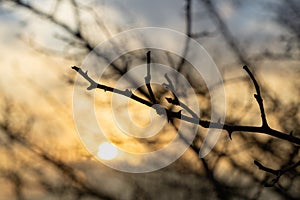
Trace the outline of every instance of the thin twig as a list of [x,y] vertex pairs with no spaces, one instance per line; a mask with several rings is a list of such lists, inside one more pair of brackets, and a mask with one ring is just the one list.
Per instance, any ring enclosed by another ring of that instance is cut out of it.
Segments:
[[145,83],[149,93],[152,103],[156,104],[156,100],[152,89],[151,86],[151,73],[150,69],[151,63],[151,51],[148,51],[147,54],[147,76],[145,78]]
[[262,123],[262,127],[269,127],[268,122],[267,124],[266,116],[263,103],[263,100],[261,96],[259,84],[257,82],[254,76],[247,66],[245,65],[243,68],[248,74],[252,80],[256,90],[257,94],[254,94],[254,96],[259,106],[261,114]]
[[274,179],[272,179],[270,183],[266,183],[265,186],[266,187],[271,187],[275,185],[279,180],[281,176],[287,172],[292,170],[300,166],[300,160],[297,162],[287,167],[276,170],[272,169],[273,168],[266,167],[260,163],[261,162],[255,160],[254,163],[259,169],[272,174],[276,176]]
[[121,90],[111,87],[97,83],[92,79],[88,76],[87,71],[85,73],[82,69],[75,66],[73,66],[72,69],[74,69],[76,71],[91,84],[90,85],[87,89],[88,90],[96,89],[96,88],[104,90],[105,92],[107,91],[122,95],[132,99],[147,106],[152,107],[153,105],[154,104],[137,96],[127,89],[128,90]]
[[179,100],[177,96],[174,92],[175,92],[175,88],[173,84],[167,74],[165,74],[165,77],[168,83],[169,84],[163,83],[163,86],[165,86],[170,89],[172,93],[174,98],[173,99],[171,98],[166,97],[166,99],[168,102],[169,103],[175,105],[180,105],[180,104]]
[[192,8],[191,9],[192,0],[186,0],[186,8],[185,6],[186,12],[185,18],[186,28],[185,33],[187,37],[186,36],[185,43],[183,51],[183,56],[181,58],[177,68],[177,69],[180,73],[186,61],[185,60],[186,56],[188,52],[189,44],[192,34],[192,16],[191,12]]

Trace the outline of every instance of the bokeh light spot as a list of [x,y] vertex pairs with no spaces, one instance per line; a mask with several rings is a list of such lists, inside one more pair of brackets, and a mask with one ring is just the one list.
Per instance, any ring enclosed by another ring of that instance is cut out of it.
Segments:
[[118,148],[116,147],[112,144],[108,142],[104,142],[100,144],[98,148],[98,152],[97,154],[100,159],[105,160],[111,160],[117,157],[118,153]]

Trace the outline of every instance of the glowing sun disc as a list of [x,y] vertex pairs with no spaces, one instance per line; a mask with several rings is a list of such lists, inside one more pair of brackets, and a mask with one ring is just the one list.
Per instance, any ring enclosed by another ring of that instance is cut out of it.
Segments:
[[97,155],[100,159],[105,160],[111,160],[115,158],[118,154],[118,151],[117,147],[116,147],[112,144],[108,142],[104,142],[100,144],[98,148],[98,152]]

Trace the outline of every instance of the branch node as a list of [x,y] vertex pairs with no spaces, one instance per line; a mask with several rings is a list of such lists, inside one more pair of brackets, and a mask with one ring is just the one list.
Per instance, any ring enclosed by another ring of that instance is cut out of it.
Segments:
[[93,83],[91,83],[91,84],[88,88],[87,86],[87,90],[92,90],[97,88],[97,84]]
[[181,111],[183,110],[177,111],[179,112],[174,112],[166,110],[167,112],[167,118],[168,122],[171,122],[172,123],[174,118],[180,119],[181,115]]
[[132,91],[131,91],[128,89],[125,90],[125,95],[129,97],[132,95]]

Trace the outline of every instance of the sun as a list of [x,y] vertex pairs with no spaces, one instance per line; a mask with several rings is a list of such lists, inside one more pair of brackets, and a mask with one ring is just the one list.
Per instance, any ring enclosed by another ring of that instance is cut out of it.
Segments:
[[118,153],[118,148],[111,143],[107,142],[104,142],[100,144],[98,148],[98,152],[97,155],[100,159],[105,160],[111,160],[117,157]]

